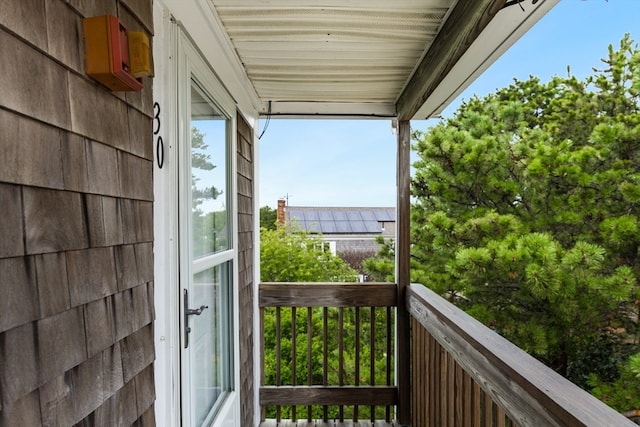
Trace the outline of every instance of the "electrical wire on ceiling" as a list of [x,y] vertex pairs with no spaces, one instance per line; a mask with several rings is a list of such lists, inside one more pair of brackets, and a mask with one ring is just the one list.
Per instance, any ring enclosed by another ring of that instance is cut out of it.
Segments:
[[260,140],[264,134],[267,129],[271,119],[272,109],[272,100],[268,101],[268,108],[267,115],[264,127],[258,139]]
[[[526,0],[509,0],[507,1],[506,1],[503,7],[503,9],[517,4],[517,6],[518,4],[523,12],[524,10],[524,9],[521,3],[525,1]],[[532,5],[535,5],[540,0],[532,0]]]

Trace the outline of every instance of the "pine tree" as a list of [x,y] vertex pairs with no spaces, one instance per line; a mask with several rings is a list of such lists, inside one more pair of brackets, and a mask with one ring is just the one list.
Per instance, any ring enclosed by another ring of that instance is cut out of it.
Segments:
[[[585,388],[589,374],[611,379],[617,375],[616,363],[637,349],[638,296],[640,224],[640,52],[628,36],[623,37],[617,50],[610,46],[602,68],[582,81],[575,76],[555,77],[545,84],[534,76],[484,97],[467,100],[452,117],[424,132],[413,133],[418,160],[414,165],[412,220],[412,281],[428,285],[522,348]],[[366,263],[374,270],[383,272],[390,259],[386,263],[380,259]],[[601,363],[604,357],[614,361],[609,364]]]

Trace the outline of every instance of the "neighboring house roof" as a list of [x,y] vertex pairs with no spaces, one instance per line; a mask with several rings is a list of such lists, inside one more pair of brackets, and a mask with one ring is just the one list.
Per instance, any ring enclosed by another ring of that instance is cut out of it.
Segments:
[[381,234],[382,230],[381,223],[390,222],[395,222],[395,208],[383,207],[304,207],[286,206],[286,217],[287,221],[294,221],[298,223],[302,230],[314,233],[331,234]]

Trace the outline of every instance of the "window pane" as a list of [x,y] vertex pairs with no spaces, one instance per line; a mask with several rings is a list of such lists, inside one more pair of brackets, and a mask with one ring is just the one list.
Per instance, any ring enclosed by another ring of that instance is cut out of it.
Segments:
[[227,206],[228,187],[226,154],[227,144],[227,119],[193,82],[191,92],[191,148],[192,208],[192,241],[194,258],[225,250],[230,249]]
[[192,316],[192,329],[190,335],[192,382],[193,391],[191,395],[195,398],[195,409],[196,425],[202,425],[212,408],[216,408],[224,396],[225,392],[230,391],[231,355],[230,341],[231,329],[229,310],[230,280],[231,262],[220,265],[193,275],[192,300],[208,306],[199,316]]

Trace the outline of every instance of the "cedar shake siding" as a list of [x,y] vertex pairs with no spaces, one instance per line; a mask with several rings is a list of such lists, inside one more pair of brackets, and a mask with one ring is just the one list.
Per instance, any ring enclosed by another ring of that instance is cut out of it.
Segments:
[[106,14],[118,16],[129,29],[153,35],[152,0],[83,1],[79,0],[2,0],[0,7],[0,217],[0,426],[134,425],[154,426],[153,259],[153,224],[152,79],[145,78],[142,92],[110,92],[84,74],[82,18]]
[[254,213],[254,164],[253,131],[238,111],[237,118],[237,159],[238,215],[238,223],[239,239],[238,243],[239,283],[238,283],[240,319],[239,331],[240,341],[240,384],[238,388],[242,392],[240,421],[242,426],[249,426],[253,424],[254,414],[254,363],[253,352],[254,346],[259,338],[254,335],[253,321],[254,305],[254,270],[253,266],[254,254]]

